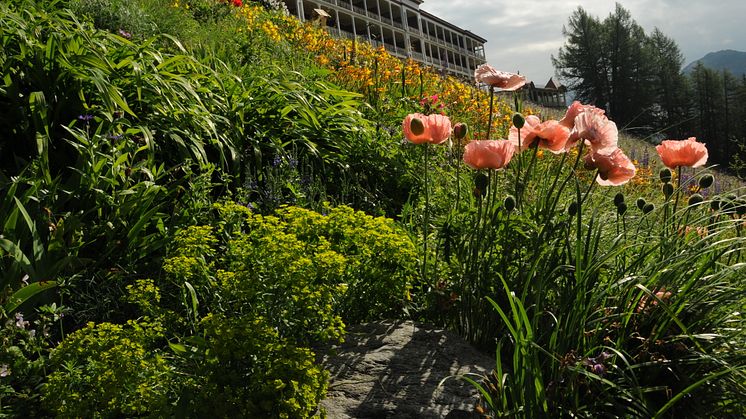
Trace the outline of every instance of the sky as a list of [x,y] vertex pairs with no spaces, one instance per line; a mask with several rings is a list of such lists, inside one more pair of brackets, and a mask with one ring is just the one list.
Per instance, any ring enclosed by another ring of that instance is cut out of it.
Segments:
[[[554,73],[550,56],[556,54],[565,41],[562,31],[571,13],[579,6],[593,16],[603,19],[613,12],[616,3],[612,1],[588,0],[565,1],[557,0],[424,0],[420,8],[486,39],[485,50],[487,62],[502,71],[519,72],[542,87]],[[727,49],[746,51],[746,0],[628,0],[618,2],[630,12],[633,19],[649,34],[657,27],[677,43],[685,59],[684,65],[703,57],[706,53]]]

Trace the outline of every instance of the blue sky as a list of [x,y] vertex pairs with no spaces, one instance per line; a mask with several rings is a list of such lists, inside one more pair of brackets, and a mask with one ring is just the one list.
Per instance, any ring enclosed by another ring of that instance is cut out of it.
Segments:
[[[488,62],[499,70],[515,72],[519,71],[538,84],[544,84],[553,73],[550,57],[564,44],[562,29],[571,13],[579,6],[596,17],[605,18],[614,10],[615,2],[611,1],[586,0],[578,1],[546,0],[425,0],[420,8],[488,39],[485,47]],[[685,65],[711,52],[726,49],[746,51],[746,0],[707,1],[703,0],[630,0],[618,2],[631,13],[633,19],[649,34],[656,27],[676,41],[685,58]]]

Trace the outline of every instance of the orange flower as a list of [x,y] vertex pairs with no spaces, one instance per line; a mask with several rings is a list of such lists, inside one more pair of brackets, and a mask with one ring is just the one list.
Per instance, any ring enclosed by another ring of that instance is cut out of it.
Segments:
[[464,163],[475,169],[500,169],[506,166],[511,160],[515,150],[515,146],[510,141],[500,140],[475,140],[466,145],[463,157]]
[[671,169],[681,166],[692,167],[698,167],[702,166],[707,162],[708,156],[708,152],[705,144],[697,142],[695,137],[691,137],[685,140],[665,140],[659,145],[655,147],[664,164]]
[[417,113],[407,115],[403,121],[402,127],[405,138],[409,141],[415,144],[421,144],[425,143],[440,144],[444,142],[450,137],[451,131],[451,123],[448,117],[440,114],[426,115]]
[[587,112],[594,113],[600,115],[604,115],[605,111],[596,107],[592,105],[583,105],[578,101],[574,101],[568,108],[565,115],[559,122],[561,124],[565,126],[570,129],[573,129],[575,125],[575,118],[583,112]]
[[601,186],[617,186],[626,183],[635,176],[636,171],[635,167],[630,160],[621,149],[617,148],[610,154],[602,154],[597,152],[589,154],[585,157],[585,166],[590,169],[597,169],[599,173],[596,180]]
[[495,68],[488,64],[482,64],[475,69],[474,77],[477,83],[481,82],[493,87],[496,87],[506,91],[514,91],[525,85],[526,81],[525,76],[507,72],[497,71]]

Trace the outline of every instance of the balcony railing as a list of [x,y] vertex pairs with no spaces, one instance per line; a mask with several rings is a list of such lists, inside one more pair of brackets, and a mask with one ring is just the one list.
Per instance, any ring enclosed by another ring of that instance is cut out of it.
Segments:
[[353,6],[353,11],[367,17],[367,10],[363,8],[357,6]]

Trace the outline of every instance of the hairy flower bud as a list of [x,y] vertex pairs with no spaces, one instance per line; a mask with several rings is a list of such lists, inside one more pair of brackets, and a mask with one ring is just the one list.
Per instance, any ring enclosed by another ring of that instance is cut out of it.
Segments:
[[665,183],[669,183],[671,181],[672,177],[672,173],[670,169],[668,168],[664,168],[660,170],[659,175],[661,182]]
[[623,215],[625,214],[627,210],[627,206],[625,202],[622,202],[617,205],[617,212],[619,215]]
[[642,209],[645,214],[652,212],[655,208],[655,205],[651,203],[647,203]]
[[568,214],[571,216],[575,216],[577,213],[579,207],[578,203],[574,201],[574,202],[571,203],[568,208]]
[[508,195],[504,200],[504,206],[506,210],[506,211],[511,212],[515,209],[516,203],[515,199],[512,195]]
[[691,195],[688,200],[688,204],[689,206],[693,206],[703,202],[704,198],[701,194],[696,193],[692,195]]
[[619,207],[619,205],[625,202],[624,196],[623,193],[619,192],[614,196],[614,202],[615,206]]
[[665,183],[662,188],[663,193],[666,199],[670,198],[674,191],[674,189],[673,185],[669,183]]
[[454,126],[453,131],[454,137],[458,140],[462,139],[467,135],[468,129],[468,125],[465,123],[459,123]]
[[700,178],[698,182],[701,189],[705,189],[711,187],[714,182],[714,176],[711,174],[706,174],[701,177]]
[[647,203],[645,199],[641,197],[636,200],[636,205],[640,210],[644,210],[643,209]]
[[525,118],[520,113],[516,113],[515,115],[514,113],[512,120],[513,124],[516,128],[521,129],[525,124]]

